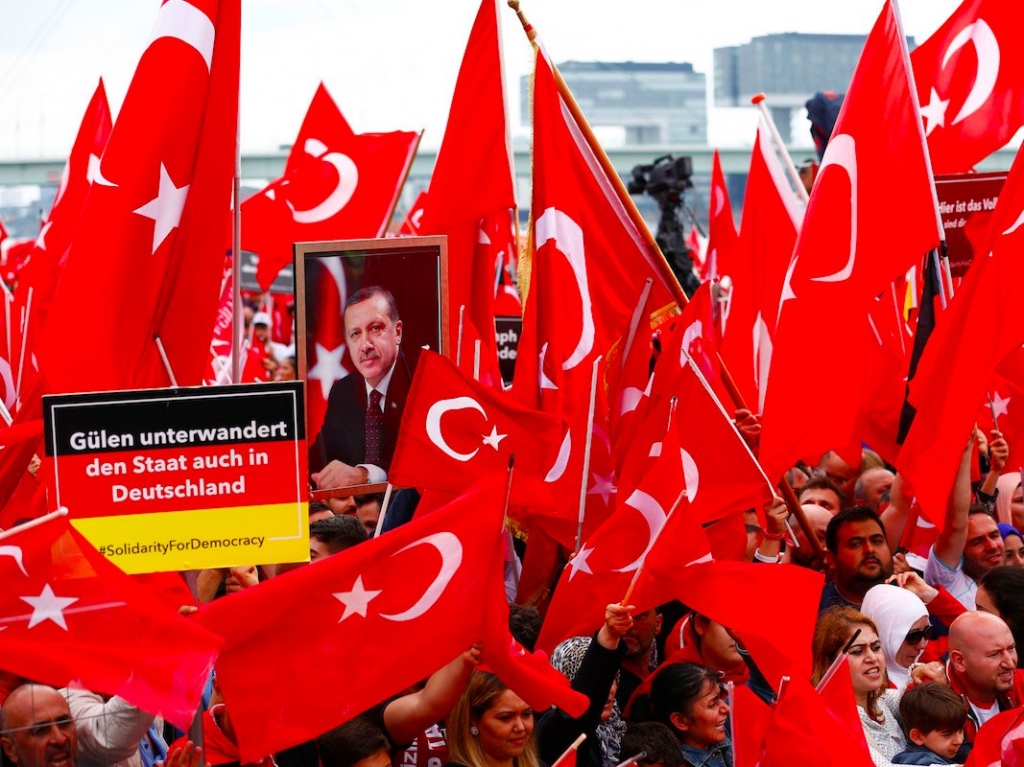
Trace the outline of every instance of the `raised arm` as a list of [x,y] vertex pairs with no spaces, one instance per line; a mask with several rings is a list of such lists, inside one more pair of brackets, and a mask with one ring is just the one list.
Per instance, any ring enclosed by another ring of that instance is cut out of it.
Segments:
[[973,436],[967,445],[957,472],[947,504],[943,527],[934,545],[935,555],[943,564],[952,569],[956,569],[960,563],[967,537],[968,521],[968,513],[971,503],[970,470],[973,442]]

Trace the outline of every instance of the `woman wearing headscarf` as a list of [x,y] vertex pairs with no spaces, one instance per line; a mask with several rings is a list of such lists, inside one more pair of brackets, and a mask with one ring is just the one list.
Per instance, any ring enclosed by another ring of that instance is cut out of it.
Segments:
[[576,753],[577,767],[611,767],[618,763],[619,745],[625,726],[615,701],[616,678],[627,649],[621,638],[632,626],[632,607],[613,604],[606,608],[605,623],[593,637],[573,637],[560,643],[551,654],[551,665],[571,681],[573,689],[585,695],[591,701],[587,711],[576,719],[556,707],[545,712],[537,720],[538,753],[542,762],[552,764],[582,733],[588,736]]
[[917,662],[933,636],[933,629],[926,606],[914,593],[893,584],[881,584],[871,588],[866,594],[860,612],[875,624],[883,653],[890,686],[902,692],[910,682],[910,666]]

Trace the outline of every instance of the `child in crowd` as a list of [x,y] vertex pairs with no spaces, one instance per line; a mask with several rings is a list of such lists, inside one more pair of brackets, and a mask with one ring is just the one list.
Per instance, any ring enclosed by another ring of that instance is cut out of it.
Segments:
[[934,682],[926,682],[907,689],[900,702],[899,710],[904,730],[909,742],[908,749],[896,755],[892,761],[897,764],[927,765],[936,764],[958,764],[963,760],[958,758],[958,753],[964,742],[964,728],[967,716],[967,708],[963,699],[946,685]]

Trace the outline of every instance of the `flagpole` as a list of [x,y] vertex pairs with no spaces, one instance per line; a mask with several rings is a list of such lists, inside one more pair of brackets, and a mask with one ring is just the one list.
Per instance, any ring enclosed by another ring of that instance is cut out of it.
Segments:
[[647,757],[647,751],[640,751],[637,755],[632,756],[616,765],[614,767],[628,767],[643,759]]
[[461,368],[462,345],[463,339],[465,304],[461,304],[459,310],[459,322],[457,331],[456,354],[455,365]]
[[945,267],[944,271],[939,274],[940,282],[944,273],[949,279],[949,294],[951,299],[953,291],[952,277],[949,271],[948,256],[944,226],[942,220],[935,184],[933,168],[923,123],[914,72],[911,62],[899,5],[897,0],[891,0],[901,52],[908,79],[910,97],[915,117],[915,122],[922,147],[929,181],[929,187],[932,197],[938,238],[942,252],[941,260]]
[[13,419],[8,409],[2,400],[0,400],[0,417],[4,420],[8,427],[12,426]]
[[13,536],[18,533],[34,528],[60,517],[65,516],[69,513],[68,508],[63,506],[54,511],[4,531],[0,532],[0,540],[4,540]]
[[19,363],[17,379],[15,388],[16,398],[20,396],[23,370],[24,366],[29,325],[34,288],[29,286],[25,310],[25,319],[22,325],[22,332],[21,347],[19,357]]
[[479,382],[480,374],[481,344],[481,340],[477,338],[474,342],[474,352],[473,373],[473,377],[475,381]]
[[622,352],[620,369],[624,367],[628,356],[631,350],[641,322],[645,320],[644,314],[652,287],[653,283],[653,277],[648,277],[645,282],[631,318],[628,332]]
[[[552,63],[551,70],[561,97],[594,155],[623,205],[624,211],[628,216],[650,251],[660,261],[663,274],[669,277],[666,281],[677,302],[682,306],[688,303],[688,299],[656,240],[637,208],[618,172],[596,138],[587,120],[556,66]],[[507,0],[509,6],[516,13],[531,44],[538,48],[536,29],[527,21],[520,7],[519,0]]]
[[600,355],[593,361],[592,376],[587,423],[587,429],[584,452],[578,512],[578,525],[574,552],[578,553],[581,547],[584,521],[587,490],[587,479],[589,472],[593,432],[593,424],[595,416],[598,368],[602,358]]
[[380,537],[385,519],[385,517],[390,501],[393,489],[393,485],[388,481],[383,500],[382,500],[380,513],[377,522],[374,533],[374,538]]
[[581,733],[573,742],[549,767],[557,767],[572,753],[578,750],[578,748],[586,738],[586,733]]
[[684,497],[686,497],[687,492],[684,486],[665,518],[665,521],[652,537],[643,555],[643,559],[634,573],[626,593],[620,602],[620,605],[628,605],[640,576],[643,571],[646,564],[646,557],[653,548],[663,532],[667,527],[672,516],[681,504]]
[[240,240],[241,220],[240,211],[241,173],[240,124],[236,128],[235,167],[233,181],[233,190],[234,204],[232,214],[232,293],[233,313],[232,336],[232,359],[231,381],[235,384],[240,383],[242,370],[241,357],[242,335],[244,327],[241,294],[241,261]]
[[998,419],[995,405],[992,397],[991,392],[986,392],[989,406],[993,419],[993,423],[995,431],[999,431]]
[[157,348],[160,358],[167,373],[172,387],[177,388],[178,384],[164,347],[158,334],[154,334],[153,339]]
[[518,592],[519,582],[519,572],[515,563],[516,556],[512,542],[512,538],[508,523],[508,511],[510,504],[512,486],[514,469],[515,455],[513,454],[509,456],[508,468],[508,477],[505,496],[502,528],[503,540],[506,558],[504,562],[512,564],[511,570],[516,593]]
[[755,105],[764,119],[771,135],[777,151],[782,158],[791,181],[794,185],[797,196],[805,203],[809,200],[809,195],[777,128],[775,123],[767,107],[765,93],[759,93],[751,98],[751,103]]

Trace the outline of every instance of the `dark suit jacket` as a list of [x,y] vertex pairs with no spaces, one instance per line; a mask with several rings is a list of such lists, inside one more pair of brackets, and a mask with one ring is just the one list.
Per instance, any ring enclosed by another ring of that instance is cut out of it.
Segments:
[[[318,435],[310,450],[310,471],[318,471],[332,460],[339,460],[352,466],[365,463],[365,418],[368,405],[365,382],[362,376],[357,373],[353,373],[334,383],[330,391],[324,422]],[[384,412],[383,454],[377,465],[387,471],[396,446],[399,428],[410,383],[410,376],[404,355],[400,353],[389,385]]]

